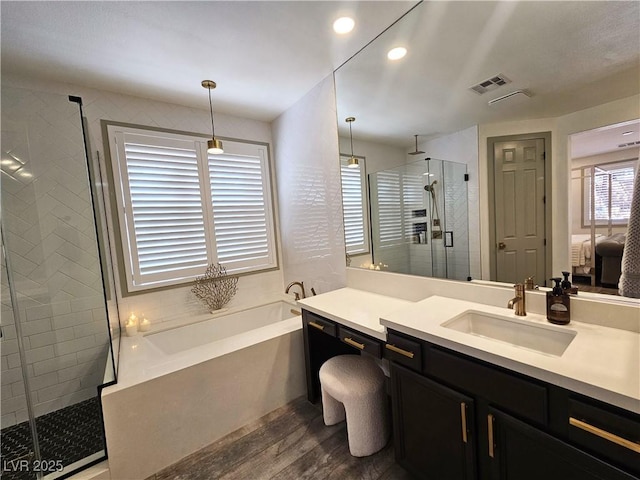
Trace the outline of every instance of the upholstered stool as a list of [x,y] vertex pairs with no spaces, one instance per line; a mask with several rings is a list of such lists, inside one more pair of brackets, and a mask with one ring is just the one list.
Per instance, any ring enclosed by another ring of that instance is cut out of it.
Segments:
[[351,455],[358,457],[368,456],[380,450],[386,445],[390,432],[384,374],[379,366],[369,357],[357,355],[341,355],[329,359],[321,366],[319,373],[321,388],[324,421],[326,425],[334,425],[346,419],[349,448]]

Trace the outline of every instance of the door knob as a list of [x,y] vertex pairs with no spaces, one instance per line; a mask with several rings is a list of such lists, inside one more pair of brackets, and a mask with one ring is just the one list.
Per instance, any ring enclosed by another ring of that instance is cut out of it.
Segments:
[[498,246],[499,250],[504,250],[506,248],[506,244],[503,242],[499,242]]

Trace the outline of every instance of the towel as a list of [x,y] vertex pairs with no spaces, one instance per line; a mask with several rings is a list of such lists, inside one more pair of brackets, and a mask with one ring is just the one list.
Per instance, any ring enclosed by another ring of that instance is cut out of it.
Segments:
[[622,261],[621,274],[619,282],[619,292],[621,296],[636,298],[640,298],[640,169],[637,169],[634,184],[634,188],[632,196],[631,208]]

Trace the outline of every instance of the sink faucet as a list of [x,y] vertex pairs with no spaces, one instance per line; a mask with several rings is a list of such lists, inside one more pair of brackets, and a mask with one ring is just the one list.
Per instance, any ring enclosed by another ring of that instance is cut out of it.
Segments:
[[[292,282],[286,287],[285,292],[285,294],[288,294],[290,289],[294,286],[296,285],[300,287],[301,292],[303,300],[305,297],[306,299],[306,294],[303,282]],[[293,292],[295,296],[295,301],[300,300],[300,294],[297,292]]]
[[520,316],[526,316],[525,295],[525,285],[520,283],[515,285],[514,284],[515,292],[516,296],[509,301],[507,307],[513,310],[515,305],[515,315]]

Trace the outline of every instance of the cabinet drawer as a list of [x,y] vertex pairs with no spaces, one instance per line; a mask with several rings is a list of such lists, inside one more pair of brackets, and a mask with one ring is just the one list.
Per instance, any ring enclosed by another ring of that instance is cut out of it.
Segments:
[[436,347],[429,347],[425,361],[425,372],[451,385],[483,398],[513,414],[533,421],[541,425],[547,425],[548,421],[547,408],[547,391],[546,387],[503,371],[442,350]]
[[416,371],[420,372],[422,368],[422,350],[421,343],[392,332],[387,333],[387,341],[385,345],[384,357],[390,360],[406,366]]
[[381,342],[377,340],[368,337],[342,326],[338,326],[338,337],[343,342],[361,351],[363,351],[376,357],[381,359]]
[[310,329],[321,331],[326,334],[335,337],[337,334],[337,327],[336,323],[315,314],[307,311],[303,309],[303,317],[305,322]]
[[629,412],[625,413],[616,411],[611,408],[586,402],[579,398],[570,397],[568,401],[568,420],[567,435],[572,442],[635,473],[640,475],[640,417]]

